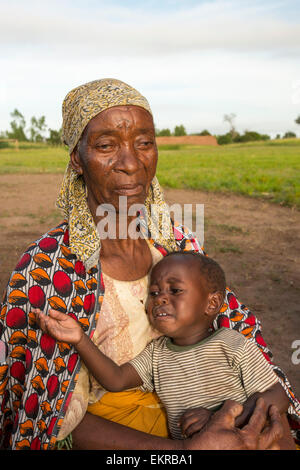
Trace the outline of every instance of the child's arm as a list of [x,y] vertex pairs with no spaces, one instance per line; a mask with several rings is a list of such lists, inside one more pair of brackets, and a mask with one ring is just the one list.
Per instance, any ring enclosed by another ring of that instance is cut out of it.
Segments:
[[109,358],[103,354],[84,332],[79,323],[70,316],[52,309],[49,310],[49,315],[45,315],[38,309],[33,309],[42,330],[46,333],[52,336],[57,340],[67,342],[73,344],[88,369],[98,382],[108,391],[116,392],[142,385],[142,381],[134,367],[127,363],[119,366]]
[[74,346],[88,369],[97,381],[107,390],[112,392],[116,392],[136,387],[142,385],[142,381],[133,366],[128,363],[119,366],[113,361],[102,353],[86,334],[83,334],[81,341]]

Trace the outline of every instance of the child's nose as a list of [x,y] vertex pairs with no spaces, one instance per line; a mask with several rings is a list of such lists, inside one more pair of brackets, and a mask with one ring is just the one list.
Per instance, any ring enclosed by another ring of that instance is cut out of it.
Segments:
[[161,293],[159,294],[155,297],[155,301],[156,305],[160,305],[168,303],[168,299],[166,294],[165,293]]

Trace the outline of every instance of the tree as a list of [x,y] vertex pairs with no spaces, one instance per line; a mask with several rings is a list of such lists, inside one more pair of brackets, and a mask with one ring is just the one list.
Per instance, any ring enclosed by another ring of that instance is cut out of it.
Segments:
[[217,136],[217,141],[219,145],[231,144],[233,142],[232,140],[232,136],[230,132],[229,133],[222,135]]
[[230,127],[230,133],[232,137],[232,139],[234,139],[237,133],[236,132],[235,127],[233,123],[233,122],[236,117],[237,116],[233,113],[229,114],[225,114],[223,120],[224,118],[224,121],[229,123]]
[[233,140],[234,142],[239,143],[255,141],[259,141],[264,140],[262,141],[269,140],[270,138],[270,136],[266,134],[261,134],[255,131],[251,131],[245,130],[243,135],[239,135],[237,132],[236,136]]
[[196,135],[203,136],[209,136],[212,134],[206,129],[203,130],[203,131]]
[[174,135],[177,136],[184,136],[186,135],[186,131],[184,126],[182,125],[178,126],[176,126],[174,130]]
[[44,138],[43,134],[47,129],[46,121],[45,116],[41,116],[41,117],[37,119],[34,115],[31,119],[31,127],[29,128],[30,136],[30,140],[34,142],[40,142],[44,141]]
[[159,131],[158,130],[156,135],[159,136],[171,136],[171,132],[170,129],[166,128],[167,129],[163,129]]
[[300,115],[296,118],[295,122],[300,125]]
[[52,145],[57,146],[62,144],[62,128],[57,131],[49,128],[49,138],[47,138],[47,142]]
[[293,138],[296,138],[296,134],[294,132],[288,131],[284,134],[283,139]]
[[10,115],[13,119],[13,120],[10,124],[11,130],[7,132],[7,137],[11,139],[16,139],[20,141],[26,141],[28,140],[26,136],[25,131],[26,122],[24,117],[16,108]]

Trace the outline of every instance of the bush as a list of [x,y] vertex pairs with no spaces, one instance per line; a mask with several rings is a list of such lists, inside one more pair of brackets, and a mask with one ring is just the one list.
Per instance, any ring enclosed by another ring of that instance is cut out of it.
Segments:
[[61,128],[59,131],[51,129],[49,129],[49,138],[47,139],[47,143],[48,143],[55,146],[62,145],[62,133]]
[[241,143],[255,141],[265,140],[269,140],[270,138],[271,137],[265,134],[259,134],[258,132],[252,131],[245,131],[243,135],[239,135],[239,134],[234,138],[234,142]]
[[156,135],[159,136],[163,137],[164,136],[171,136],[171,132],[170,129],[166,128],[168,129],[163,129],[159,131],[157,131]]
[[0,141],[0,149],[4,148],[8,148],[9,146],[9,142],[6,142]]
[[192,135],[201,136],[209,136],[212,134],[207,130],[205,129],[199,133],[192,134]]
[[293,132],[289,131],[285,133],[283,137],[283,139],[288,138],[296,138],[296,134]]
[[231,133],[228,133],[223,135],[217,136],[217,141],[219,145],[230,144],[233,142]]
[[181,149],[182,146],[181,146],[177,144],[163,144],[158,146],[159,150],[177,150]]

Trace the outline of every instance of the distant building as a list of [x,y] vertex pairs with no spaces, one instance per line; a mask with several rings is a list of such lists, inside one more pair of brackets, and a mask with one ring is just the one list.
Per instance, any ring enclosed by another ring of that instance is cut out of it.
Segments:
[[212,136],[198,136],[189,135],[185,136],[156,137],[157,146],[158,145],[178,144],[185,145],[183,144],[190,145],[216,146],[218,145],[216,137]]

